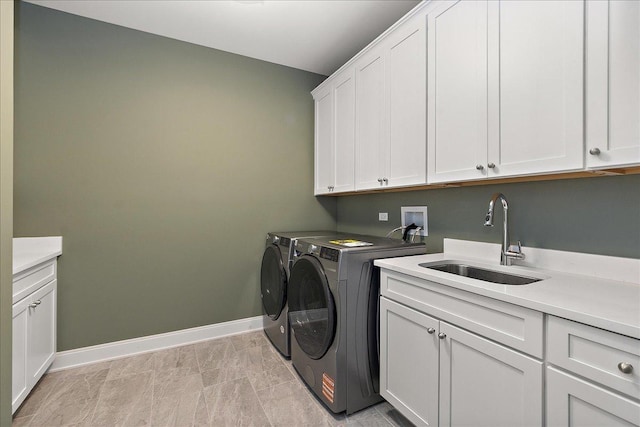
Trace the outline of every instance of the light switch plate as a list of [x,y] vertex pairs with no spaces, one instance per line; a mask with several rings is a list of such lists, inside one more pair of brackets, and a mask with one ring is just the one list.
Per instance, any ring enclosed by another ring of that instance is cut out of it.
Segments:
[[380,212],[379,215],[379,221],[388,221],[388,213],[386,212]]

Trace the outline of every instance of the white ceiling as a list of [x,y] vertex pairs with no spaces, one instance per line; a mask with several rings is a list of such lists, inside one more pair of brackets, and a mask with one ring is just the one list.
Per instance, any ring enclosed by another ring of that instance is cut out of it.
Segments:
[[365,46],[417,4],[417,0],[206,0],[45,0],[25,0],[31,3],[114,24],[292,67],[325,75],[330,75]]

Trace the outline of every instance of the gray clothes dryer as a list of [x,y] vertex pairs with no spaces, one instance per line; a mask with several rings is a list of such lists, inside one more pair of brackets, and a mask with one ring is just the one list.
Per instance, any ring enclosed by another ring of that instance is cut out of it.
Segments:
[[407,243],[402,240],[360,235],[345,235],[338,238],[301,239],[296,243],[288,287],[288,306],[291,329],[291,358],[294,368],[307,385],[330,410],[336,413],[346,411],[348,415],[383,400],[379,395],[379,269],[372,264],[376,259],[422,254],[426,253],[426,245],[419,243]]
[[286,357],[290,358],[290,332],[287,307],[287,287],[290,268],[292,262],[294,245],[298,239],[304,237],[335,236],[340,234],[333,231],[302,231],[298,232],[271,232],[267,234],[266,243],[261,265],[261,295],[264,331],[267,337],[281,354]]

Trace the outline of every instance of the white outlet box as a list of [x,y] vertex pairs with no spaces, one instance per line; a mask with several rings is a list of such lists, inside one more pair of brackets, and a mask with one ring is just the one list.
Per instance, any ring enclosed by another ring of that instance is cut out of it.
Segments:
[[411,207],[401,207],[401,225],[405,227],[413,223],[420,227],[421,229],[419,233],[420,236],[428,236],[428,223],[427,206],[413,206]]
[[386,212],[380,212],[379,215],[379,221],[388,221],[388,213]]

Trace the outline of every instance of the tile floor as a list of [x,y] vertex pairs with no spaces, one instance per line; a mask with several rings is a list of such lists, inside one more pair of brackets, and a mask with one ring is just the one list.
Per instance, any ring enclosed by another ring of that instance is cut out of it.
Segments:
[[261,330],[205,342],[47,374],[41,380],[14,416],[13,426],[235,426],[412,426],[409,422],[386,402],[382,403],[349,416],[331,414],[301,382],[290,363],[274,349]]

